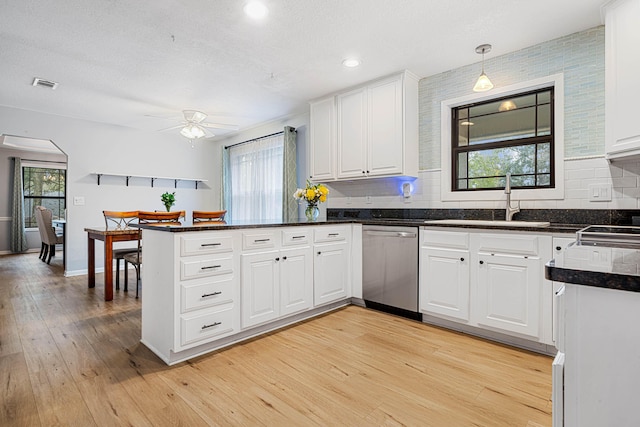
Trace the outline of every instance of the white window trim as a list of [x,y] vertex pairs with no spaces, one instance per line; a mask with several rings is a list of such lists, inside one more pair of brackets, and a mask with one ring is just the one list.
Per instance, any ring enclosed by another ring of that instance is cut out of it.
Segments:
[[441,106],[441,201],[484,201],[507,200],[503,190],[465,191],[452,192],[451,171],[451,131],[452,127],[451,118],[453,108],[463,105],[521,93],[548,87],[554,87],[554,140],[555,188],[543,189],[514,189],[511,194],[512,200],[551,200],[564,199],[564,78],[563,73],[557,74],[492,90],[488,93],[467,95],[467,96],[442,101]]

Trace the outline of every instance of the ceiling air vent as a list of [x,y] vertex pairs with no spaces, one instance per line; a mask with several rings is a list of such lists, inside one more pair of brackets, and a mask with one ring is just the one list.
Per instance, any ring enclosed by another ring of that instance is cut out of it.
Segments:
[[38,86],[51,89],[53,90],[56,89],[59,83],[44,79],[40,78],[34,78],[33,83],[32,81],[32,86]]

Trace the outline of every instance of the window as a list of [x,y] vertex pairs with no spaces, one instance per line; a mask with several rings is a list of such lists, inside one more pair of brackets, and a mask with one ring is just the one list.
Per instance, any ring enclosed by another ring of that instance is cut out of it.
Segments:
[[451,109],[452,141],[451,148],[452,176],[451,183],[453,192],[504,189],[507,173],[511,174],[511,188],[532,189],[555,187],[554,161],[554,88],[547,88],[459,106]]
[[66,169],[39,167],[23,166],[23,188],[24,198],[25,228],[37,228],[37,224],[34,212],[35,207],[41,205],[51,210],[54,218],[64,218],[65,205],[65,195]]
[[232,221],[257,221],[266,220],[283,221],[283,205],[284,141],[283,132],[252,141],[228,147],[229,169],[227,179],[230,185],[230,213]]

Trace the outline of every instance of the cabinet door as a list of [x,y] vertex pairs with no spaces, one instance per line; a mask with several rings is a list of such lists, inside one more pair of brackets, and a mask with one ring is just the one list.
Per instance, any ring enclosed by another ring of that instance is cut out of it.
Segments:
[[613,158],[626,155],[640,155],[640,123],[637,119],[637,103],[640,98],[640,89],[637,76],[640,65],[640,54],[638,48],[640,44],[640,27],[638,27],[638,18],[640,14],[640,1],[617,1],[607,7],[605,24],[606,32],[605,42],[606,56],[606,142],[607,154]]
[[310,179],[315,180],[331,180],[335,179],[335,158],[337,146],[336,133],[336,117],[335,100],[333,96],[310,104],[310,138],[309,169]]
[[360,177],[365,176],[366,172],[367,117],[367,102],[366,98],[367,94],[366,88],[362,88],[337,96],[338,122],[338,178]]
[[243,328],[257,325],[275,319],[279,317],[279,274],[278,251],[259,252],[261,253],[242,255],[241,303],[242,309],[241,317]]
[[464,250],[435,248],[422,248],[420,263],[420,311],[429,314],[444,315],[465,321],[469,321],[469,251]]
[[313,303],[313,267],[312,248],[309,246],[304,248],[286,249],[281,251],[279,264],[280,268],[280,315],[283,316],[311,308]]
[[478,257],[477,274],[477,291],[473,309],[475,319],[478,324],[537,338],[540,332],[540,307],[543,264],[539,257],[530,257],[480,253]]
[[403,142],[403,114],[402,103],[403,97],[401,76],[396,76],[391,79],[381,81],[368,87],[367,101],[368,105],[368,129],[367,172],[369,176],[399,174],[403,172],[404,147]]
[[345,241],[344,243],[339,243],[314,247],[314,305],[316,306],[346,298],[349,296],[348,282],[348,265],[347,261],[349,258],[348,249],[348,245]]

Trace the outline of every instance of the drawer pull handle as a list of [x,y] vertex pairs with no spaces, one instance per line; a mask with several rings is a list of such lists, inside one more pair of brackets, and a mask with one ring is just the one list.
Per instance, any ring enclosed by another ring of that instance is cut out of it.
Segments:
[[211,266],[207,266],[201,267],[201,270],[203,270],[219,268],[222,266],[220,265],[215,265]]
[[303,235],[301,236],[292,236],[292,239],[299,239],[307,237]]
[[254,243],[259,243],[268,242],[271,240],[268,238],[266,239],[256,239],[255,238]]
[[217,291],[212,293],[207,294],[203,294],[202,297],[202,298],[211,297],[209,296],[214,296],[222,294],[222,292],[221,291]]
[[205,330],[209,328],[217,326],[223,323],[221,322],[214,322],[213,324],[205,325],[202,326],[201,330]]
[[222,245],[220,244],[222,243],[208,243],[206,244],[201,244],[201,247],[218,246]]
[[339,233],[330,233],[329,232],[328,237],[335,237],[339,236]]

